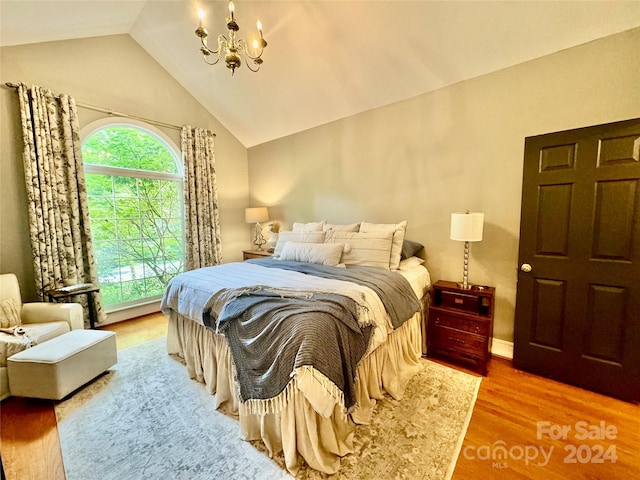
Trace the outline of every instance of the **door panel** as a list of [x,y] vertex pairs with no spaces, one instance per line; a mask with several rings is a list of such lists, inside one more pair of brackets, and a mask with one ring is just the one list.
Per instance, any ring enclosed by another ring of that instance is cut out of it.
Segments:
[[606,166],[621,163],[640,162],[640,141],[635,134],[626,136],[612,137],[601,139],[598,160],[598,166]]
[[537,230],[536,255],[546,255],[563,257],[567,257],[568,239],[571,209],[572,189],[572,184],[561,184],[557,185],[540,185],[538,192],[538,207],[537,218],[538,226]]
[[544,346],[549,347],[559,352],[562,350],[563,332],[563,316],[564,306],[566,302],[565,283],[561,281],[548,279],[536,278],[535,281],[533,321],[531,335],[531,342],[540,346]]
[[627,308],[628,289],[601,285],[590,285],[587,318],[584,354],[595,361],[613,362],[618,365],[622,365],[624,354],[625,315]]
[[526,138],[525,145],[519,262],[532,265],[531,272],[519,271],[518,278],[514,348],[514,365],[519,368],[611,395],[640,401],[640,119],[604,125]]
[[540,150],[540,172],[555,170],[566,169],[573,169],[575,163],[576,149],[576,144],[570,144],[568,145],[560,145],[545,147]]
[[637,202],[636,198],[637,180],[608,180],[606,181],[598,181],[596,185],[594,226],[592,259],[609,260],[618,260],[631,261],[633,230],[634,207]]

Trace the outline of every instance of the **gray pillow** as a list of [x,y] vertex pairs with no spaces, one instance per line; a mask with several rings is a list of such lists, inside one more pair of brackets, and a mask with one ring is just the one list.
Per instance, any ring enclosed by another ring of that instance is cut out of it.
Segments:
[[423,245],[417,242],[405,239],[403,241],[401,253],[401,259],[406,259],[417,255],[424,247]]

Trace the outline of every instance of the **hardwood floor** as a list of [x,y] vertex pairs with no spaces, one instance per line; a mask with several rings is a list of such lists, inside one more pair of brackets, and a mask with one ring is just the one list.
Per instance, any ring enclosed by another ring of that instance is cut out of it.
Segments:
[[[630,479],[640,476],[640,406],[621,401],[516,370],[508,360],[494,358],[489,365],[489,374],[482,382],[473,414],[453,476],[456,480],[479,479]],[[64,480],[64,471],[52,402],[11,397],[1,404],[0,449],[7,480]],[[165,315],[155,314],[105,327],[117,334],[118,350],[166,335],[167,324]],[[561,438],[563,425],[566,439]],[[581,439],[584,432],[591,438]],[[495,456],[504,452],[502,457]]]
[[[514,369],[510,361],[494,358],[491,362],[488,378],[483,379],[472,417],[456,467],[453,479],[623,479],[640,478],[640,406],[567,385]],[[494,458],[504,451],[499,446],[506,448],[506,456]],[[548,457],[548,464],[542,453]]]

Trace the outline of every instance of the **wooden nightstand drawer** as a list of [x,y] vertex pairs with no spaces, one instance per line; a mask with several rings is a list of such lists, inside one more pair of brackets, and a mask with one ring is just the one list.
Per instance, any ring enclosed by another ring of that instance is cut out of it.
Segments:
[[465,332],[445,327],[441,327],[435,326],[430,332],[431,335],[430,346],[432,343],[435,347],[446,348],[465,352],[483,359],[487,354],[487,342],[486,337],[483,337]]
[[476,316],[454,315],[443,312],[436,308],[431,308],[431,314],[433,317],[433,321],[436,326],[443,326],[465,331],[479,335],[486,336],[490,335],[491,322],[485,319],[480,318]]
[[454,308],[454,309],[466,311],[474,313],[478,313],[478,296],[445,290],[440,290],[440,301],[439,305],[445,308]]
[[274,254],[265,250],[243,250],[243,260],[253,259],[256,258],[261,258],[270,257]]

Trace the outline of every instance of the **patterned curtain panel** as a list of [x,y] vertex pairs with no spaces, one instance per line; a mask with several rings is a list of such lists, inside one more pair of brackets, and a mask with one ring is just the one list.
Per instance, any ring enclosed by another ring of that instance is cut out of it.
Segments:
[[[24,150],[23,156],[30,223],[30,232],[36,285],[36,289],[44,301],[47,289],[62,287],[65,279],[73,279],[78,283],[91,283],[98,285],[97,270],[92,247],[85,178],[81,156],[79,125],[75,100],[67,95],[57,96],[50,91],[34,86],[19,85],[18,90],[20,103]],[[93,292],[94,317],[99,324],[104,319],[101,295]],[[88,323],[88,303],[85,295],[80,295],[73,300],[83,304],[85,313],[85,323]]]
[[222,263],[222,251],[220,233],[218,195],[215,170],[214,134],[209,130],[184,126],[181,131],[181,146],[185,169],[184,179],[186,246],[186,269],[190,270]]

